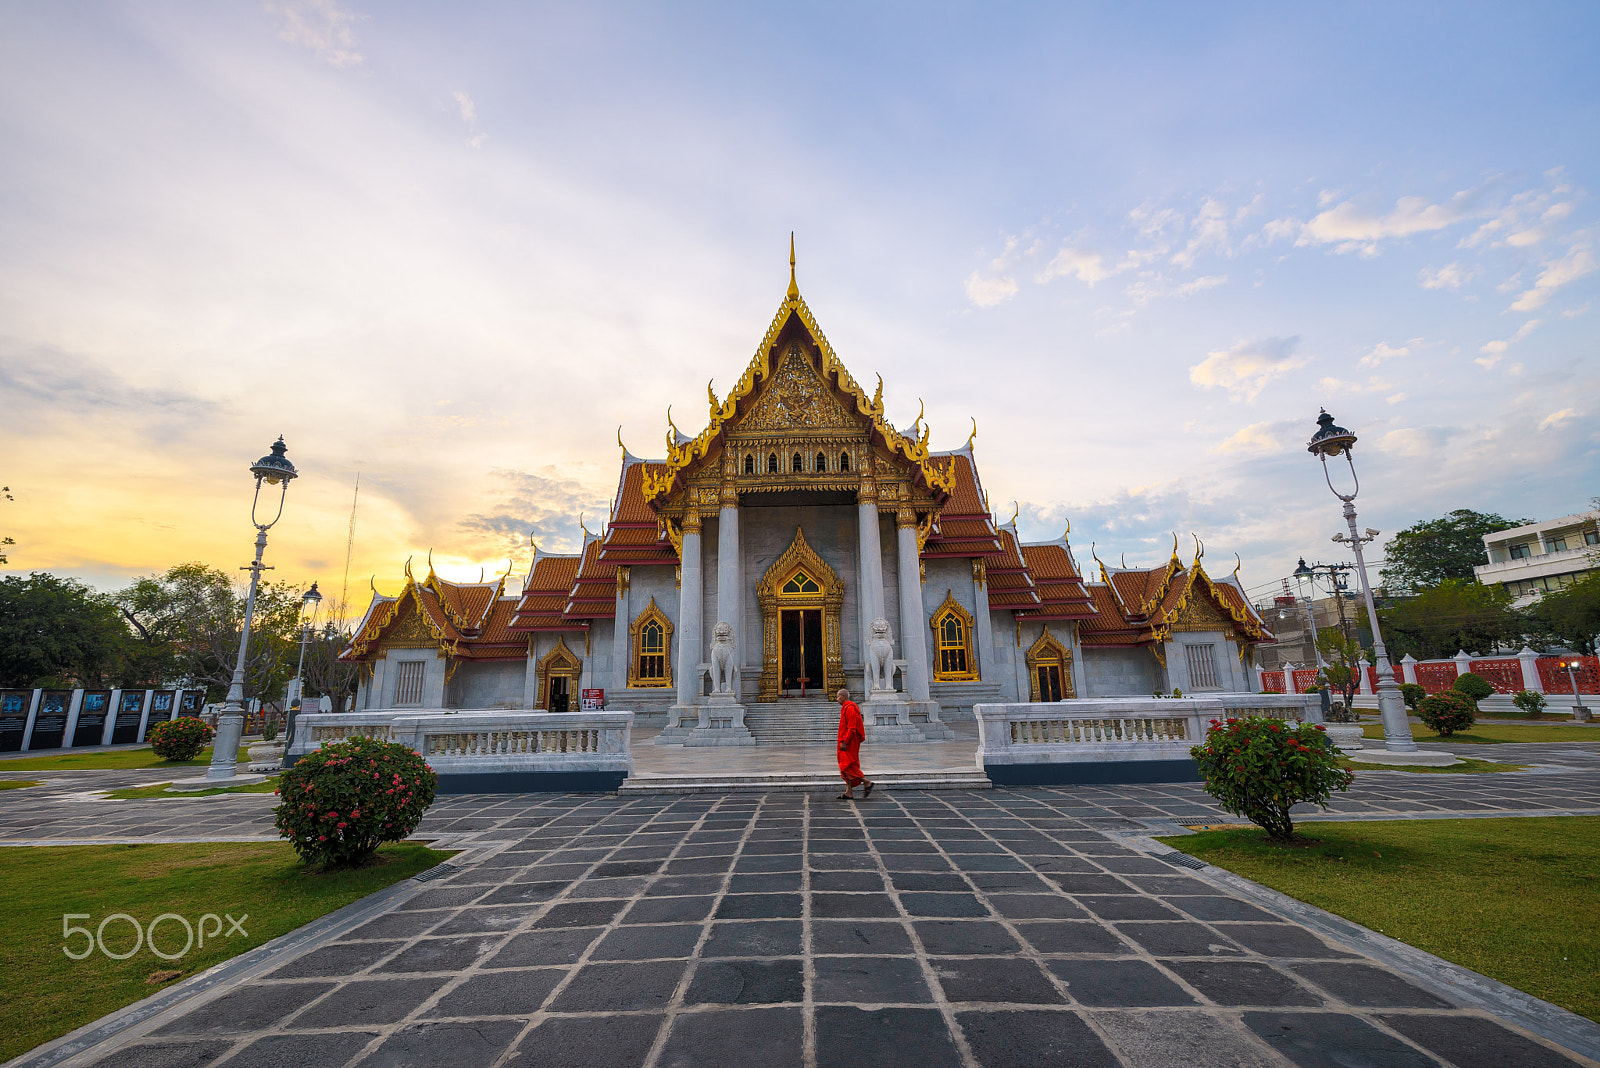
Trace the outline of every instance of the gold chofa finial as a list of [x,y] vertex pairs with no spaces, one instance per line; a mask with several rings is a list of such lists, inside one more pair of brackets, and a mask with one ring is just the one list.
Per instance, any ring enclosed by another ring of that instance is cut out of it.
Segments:
[[972,431],[966,444],[966,449],[971,450],[977,434],[977,427],[975,417],[972,417]]
[[1065,521],[1065,530],[1063,536],[1063,540],[1066,540],[1067,536],[1069,536],[1071,532],[1070,518]]
[[794,233],[791,231],[791,251],[790,258],[791,276],[787,293],[788,299],[793,300],[798,299],[799,293],[796,277],[796,263]]
[[626,456],[627,450],[622,438],[621,433],[622,427],[620,423],[617,430],[617,443]]

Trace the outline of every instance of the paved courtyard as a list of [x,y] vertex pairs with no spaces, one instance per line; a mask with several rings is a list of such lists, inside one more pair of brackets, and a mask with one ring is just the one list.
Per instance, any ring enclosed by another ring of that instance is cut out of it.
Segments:
[[[817,793],[645,796],[453,797],[436,802],[418,834],[464,851],[428,879],[408,880],[368,913],[121,1031],[57,1064],[118,1066],[393,1065],[643,1066],[984,1065],[1496,1066],[1595,1064],[1557,1044],[1526,1016],[1455,990],[1447,969],[1431,974],[1205,872],[1188,871],[1145,834],[1223,817],[1195,785],[884,793],[851,805]],[[98,801],[92,790],[152,780],[149,772],[51,774],[48,787],[0,793],[0,835],[10,842],[272,837],[269,794],[157,802]],[[1363,817],[1600,811],[1600,756],[1591,747],[1522,747],[1514,756],[1546,770],[1508,775],[1363,774],[1332,814]],[[1600,1027],[1571,1021],[1576,1046],[1600,1051]]]

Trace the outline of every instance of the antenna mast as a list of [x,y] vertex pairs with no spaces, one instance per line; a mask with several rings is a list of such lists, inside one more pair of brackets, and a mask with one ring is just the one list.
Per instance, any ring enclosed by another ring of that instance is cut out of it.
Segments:
[[348,604],[347,597],[349,572],[353,549],[359,491],[359,470],[356,477],[352,501],[352,507],[348,530],[346,559],[345,563],[343,585],[338,610],[341,627],[345,621]]

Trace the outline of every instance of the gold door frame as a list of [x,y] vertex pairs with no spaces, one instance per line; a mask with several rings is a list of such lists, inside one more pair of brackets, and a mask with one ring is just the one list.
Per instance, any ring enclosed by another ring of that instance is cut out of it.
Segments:
[[[797,527],[795,538],[789,547],[766,572],[757,587],[756,595],[762,618],[764,657],[758,700],[764,702],[777,701],[781,679],[781,656],[780,607],[784,609],[822,609],[824,680],[819,693],[828,694],[843,684],[841,645],[842,584],[833,570],[806,542],[801,529]],[[796,570],[804,570],[821,588],[821,594],[780,596],[779,590]]]
[[1030,702],[1039,703],[1043,698],[1038,679],[1038,669],[1042,664],[1057,663],[1061,674],[1061,691],[1063,700],[1076,698],[1072,679],[1073,657],[1071,650],[1051,633],[1047,624],[1040,637],[1027,651],[1025,659],[1030,680]]
[[[538,695],[537,708],[548,711],[549,682],[552,676],[561,676],[576,680],[581,678],[582,665],[580,659],[565,645],[564,637],[558,636],[556,645],[538,661]],[[575,695],[569,694],[569,701]]]

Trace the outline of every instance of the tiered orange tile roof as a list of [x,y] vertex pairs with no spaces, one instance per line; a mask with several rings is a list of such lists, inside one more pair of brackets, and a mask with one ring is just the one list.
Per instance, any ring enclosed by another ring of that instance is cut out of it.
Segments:
[[1039,610],[1026,612],[1026,618],[1048,621],[1092,618],[1096,614],[1092,599],[1086,587],[1064,536],[1056,542],[1021,546],[1022,555],[1038,589],[1041,603]]
[[927,462],[953,481],[953,487],[932,533],[927,540],[922,554],[925,559],[971,557],[984,557],[1005,552],[992,517],[985,505],[970,444],[959,451],[932,455]]
[[611,618],[615,617],[617,564],[604,562],[600,559],[601,539],[592,537],[586,542],[563,615],[568,620],[584,620],[598,618]]
[[664,462],[641,460],[625,452],[618,488],[600,552],[600,559],[608,563],[643,566],[656,565],[676,565],[679,561],[673,545],[660,525],[656,513],[645,501],[642,488],[647,475],[664,474],[667,468]]
[[531,631],[570,630],[587,626],[587,622],[566,619],[564,613],[572,592],[580,562],[579,555],[546,554],[536,551],[535,559],[510,624],[514,630]]
[[1019,610],[1035,608],[1041,604],[1041,599],[1019,546],[1014,528],[1006,527],[997,531],[1003,549],[983,558],[991,610]]

